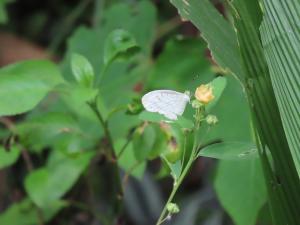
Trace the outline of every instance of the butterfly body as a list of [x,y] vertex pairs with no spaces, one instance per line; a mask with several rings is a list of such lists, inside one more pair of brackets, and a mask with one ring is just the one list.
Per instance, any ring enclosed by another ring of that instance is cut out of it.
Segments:
[[142,97],[142,103],[146,110],[150,112],[156,112],[163,115],[169,119],[174,120],[176,120],[179,115],[180,117],[183,113],[187,104],[190,100],[190,99],[189,95],[175,91],[171,90],[157,90],[149,92]]

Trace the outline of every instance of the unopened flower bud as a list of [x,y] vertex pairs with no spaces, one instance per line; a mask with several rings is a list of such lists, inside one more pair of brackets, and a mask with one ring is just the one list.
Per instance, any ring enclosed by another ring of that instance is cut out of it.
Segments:
[[212,87],[208,84],[204,85],[201,85],[196,89],[195,94],[195,98],[200,102],[204,104],[207,104],[213,100],[214,98]]
[[200,108],[203,104],[197,100],[193,100],[192,103],[192,107],[196,109]]
[[207,124],[212,125],[216,125],[214,124],[218,123],[218,118],[214,115],[208,115],[206,118],[206,120]]
[[174,214],[179,213],[180,210],[179,209],[178,205],[174,203],[168,203],[167,208],[167,209],[170,214]]

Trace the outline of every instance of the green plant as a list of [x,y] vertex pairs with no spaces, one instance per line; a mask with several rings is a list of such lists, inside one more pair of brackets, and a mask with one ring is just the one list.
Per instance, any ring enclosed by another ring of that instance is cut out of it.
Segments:
[[[291,8],[299,7],[299,2],[291,0],[284,3],[279,1],[258,1],[234,0],[229,2],[233,24],[225,20],[212,6],[208,1],[181,1],[173,0],[172,2],[179,10],[182,17],[190,20],[201,30],[211,49],[215,60],[223,67],[231,71],[244,84],[252,114],[253,125],[268,190],[268,201],[273,218],[274,224],[298,224],[299,220],[296,212],[299,207],[299,176],[298,147],[295,141],[299,138],[298,131],[294,128],[300,123],[295,110],[298,103],[297,97],[299,90],[295,85],[297,83],[295,73],[298,67],[296,51],[291,50],[291,46],[297,49],[295,37],[299,34],[294,24],[299,18]],[[232,211],[232,216],[238,218],[237,212]]]
[[[299,125],[297,76],[298,68],[298,43],[297,12],[291,9],[298,7],[298,3],[292,0],[287,3],[266,0],[260,1],[235,0],[228,3],[227,21],[208,0],[172,0],[183,20],[191,20],[199,29],[203,38],[207,41],[213,57],[220,67],[214,66],[215,72],[204,55],[206,48],[201,39],[178,36],[165,37],[164,33],[179,25],[177,18],[165,24],[157,24],[158,17],[156,9],[150,1],[144,0],[132,3],[115,2],[103,5],[102,1],[95,1],[95,13],[92,27],[78,26],[67,42],[67,50],[60,65],[44,60],[23,61],[0,69],[0,111],[1,121],[0,137],[4,144],[0,148],[0,169],[11,167],[7,172],[17,171],[8,188],[18,186],[23,198],[12,205],[0,215],[0,224],[20,225],[45,224],[52,220],[64,223],[69,219],[59,215],[73,209],[84,212],[98,222],[105,225],[116,224],[124,213],[123,196],[130,183],[129,175],[139,179],[143,177],[148,162],[154,159],[160,159],[160,171],[155,175],[159,178],[171,176],[173,183],[172,190],[156,223],[161,224],[183,210],[185,206],[176,195],[193,164],[200,157],[211,157],[219,160],[213,183],[218,199],[237,225],[255,225],[261,209],[267,202],[275,224],[298,224],[297,211],[300,203],[299,196],[298,129]],[[145,111],[141,103],[141,98],[146,91],[165,88],[182,92],[189,89],[196,98],[187,105],[183,115],[171,122],[162,115]],[[74,24],[75,19],[50,45],[54,51]],[[89,1],[83,1],[73,10],[77,17],[89,6]],[[153,56],[154,44],[160,43],[163,36],[167,40],[157,56]],[[0,3],[2,12],[4,3]]]

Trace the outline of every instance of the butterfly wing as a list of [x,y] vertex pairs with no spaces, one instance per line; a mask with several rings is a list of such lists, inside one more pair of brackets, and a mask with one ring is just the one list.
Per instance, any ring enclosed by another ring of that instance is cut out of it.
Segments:
[[178,115],[182,115],[185,109],[186,105],[189,101],[190,99],[188,95],[178,92],[170,90],[155,90],[144,95],[142,99],[142,103],[146,110],[152,112],[156,112],[161,114],[172,120],[176,120]]

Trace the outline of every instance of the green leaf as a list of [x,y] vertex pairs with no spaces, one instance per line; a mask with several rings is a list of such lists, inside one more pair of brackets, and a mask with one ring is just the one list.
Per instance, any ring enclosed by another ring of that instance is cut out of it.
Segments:
[[[102,12],[103,19],[99,27],[87,28],[82,26],[77,29],[68,41],[68,50],[62,65],[63,74],[69,81],[73,80],[72,74],[70,70],[70,60],[72,52],[76,52],[85,56],[93,66],[95,73],[95,83],[100,91],[101,103],[101,107],[105,108],[108,112],[116,108],[127,105],[133,97],[137,96],[134,88],[138,81],[147,73],[149,65],[146,57],[134,57],[132,61],[114,62],[106,69],[103,61],[105,41],[110,33],[117,29],[121,29],[126,30],[131,33],[137,43],[141,48],[141,52],[147,56],[151,56],[152,44],[151,40],[154,37],[156,16],[155,6],[149,1],[142,0],[133,5],[127,2],[122,2],[113,4]],[[112,139],[118,139],[126,136],[131,128],[138,125],[139,121],[136,116],[125,115],[124,111],[115,113],[110,118],[109,126],[112,135]],[[69,101],[68,96],[66,96],[66,102],[75,114],[83,115],[85,120],[89,124],[85,126],[85,131],[101,137],[103,133],[95,119],[94,115],[84,102],[78,103],[73,106]],[[132,67],[133,61],[139,65],[136,67]],[[100,74],[105,74],[101,78]]]
[[300,80],[299,76],[300,70],[300,50],[299,35],[300,37],[299,25],[300,17],[297,11],[299,10],[300,6],[299,1],[291,0],[284,3],[277,0],[263,0],[265,11],[260,31],[266,60],[270,70],[270,75],[274,91],[287,139],[299,175],[300,173],[300,153],[299,149],[300,137],[299,133],[300,127],[300,114],[299,110],[300,102],[300,89],[299,85]]
[[5,67],[0,70],[0,116],[20,114],[30,110],[34,108],[46,95],[50,91],[57,85],[63,82],[63,81],[57,68],[54,64],[48,61],[40,60],[33,60],[29,61],[25,61],[18,63]]
[[163,155],[161,156],[168,166],[171,172],[171,174],[175,182],[178,180],[181,174],[182,168],[182,164],[180,160],[179,160],[174,163],[169,162]]
[[155,130],[156,138],[155,137],[155,142],[153,145],[153,147],[148,156],[148,159],[152,160],[153,159],[157,157],[167,149],[168,139],[168,135],[167,133],[162,131],[159,124],[152,124],[152,126]]
[[12,146],[11,149],[7,150],[6,150],[2,147],[0,147],[0,169],[2,169],[11,165],[15,163],[19,157],[20,153],[20,149],[18,147],[14,146]]
[[92,87],[94,82],[94,73],[93,68],[89,61],[83,56],[79,54],[75,53],[73,53],[71,59],[71,66],[73,74],[78,83],[86,87]]
[[239,52],[237,38],[233,28],[208,0],[189,0],[185,1],[181,0],[170,0],[173,5],[178,9],[179,13],[184,20],[189,20],[200,30],[203,37],[208,43],[208,47],[212,52],[212,56],[220,66],[226,69],[230,69],[233,73],[240,77],[244,76],[240,54]]
[[[133,176],[137,178],[139,178],[143,177],[146,166],[146,163],[143,161],[137,161],[134,152],[132,143],[129,143],[124,150],[124,151],[119,159],[118,157],[118,165],[128,173]],[[114,142],[114,148],[117,154],[121,151],[126,144],[126,140],[124,139],[119,139]]]
[[[131,3],[121,2],[113,4],[103,11],[103,23],[99,24],[99,26],[92,29],[87,28],[82,26],[77,29],[68,41],[68,50],[62,65],[63,74],[68,80],[72,80],[70,68],[70,62],[71,54],[74,52],[84,55],[91,63],[94,69],[96,77],[95,78],[97,81],[97,77],[104,69],[104,63],[103,61],[105,41],[108,35],[113,31],[117,29],[122,29],[131,33],[141,48],[142,52],[146,52],[147,56],[151,54],[152,47],[152,39],[155,33],[156,16],[156,12],[154,4],[147,0],[138,1],[133,8]],[[106,76],[110,78],[100,83],[102,88],[120,79],[128,72],[127,68],[122,65],[113,65],[117,68],[112,68],[106,71]],[[107,86],[107,90],[111,90],[111,88]],[[112,80],[111,77],[117,78]],[[139,30],[135,28],[139,26]],[[115,93],[112,97],[116,95]]]
[[[142,0],[137,2],[133,6],[132,4],[123,2],[118,2],[112,5],[112,6],[103,12],[104,16],[105,25],[109,28],[109,32],[118,29],[123,29],[129,31],[135,38],[142,51],[149,55],[151,54],[153,37],[155,37],[156,17],[156,7],[151,1],[147,0]],[[104,27],[101,25],[101,29]],[[123,22],[126,21],[126,23]]]
[[210,82],[211,87],[212,87],[214,98],[206,107],[209,112],[213,106],[214,107],[220,98],[226,86],[227,82],[226,78],[224,77],[217,77],[219,78],[215,78],[212,82]]
[[258,158],[258,151],[254,143],[242,142],[226,142],[222,143],[219,143],[210,145],[200,150],[198,156],[210,157],[213,158],[225,160],[242,160],[247,159]]
[[190,129],[194,126],[192,121],[181,116],[179,116],[177,120],[171,121],[164,116],[158,113],[152,112],[144,111],[140,113],[138,117],[140,120],[152,122],[158,123],[162,121],[167,121],[170,123],[178,124],[180,127]]
[[218,167],[218,171],[215,179],[214,186],[217,192],[218,198],[223,206],[232,218],[236,225],[252,225],[256,224],[256,219],[261,207],[265,204],[267,196],[264,180],[261,167],[260,160],[252,158],[251,160],[234,161],[221,160]]
[[173,122],[177,124],[182,128],[191,129],[194,127],[194,123],[190,120],[183,117],[184,116],[179,116],[177,120]]
[[167,120],[163,115],[157,113],[145,111],[144,111],[140,113],[138,117],[139,117],[140,120],[152,122],[159,122]]
[[110,33],[107,38],[105,42],[104,57],[104,63],[107,65],[111,63],[112,61],[117,60],[125,60],[129,59],[134,55],[140,50],[140,47],[138,46],[136,41],[132,35],[127,31],[121,29],[117,29]]
[[[269,159],[264,160],[264,170],[269,182],[267,182],[269,192],[273,221],[274,224],[281,224],[285,223],[294,224],[298,224],[298,213],[297,209],[300,208],[300,192],[299,194],[300,184],[299,175],[296,168],[285,132],[283,122],[277,102],[270,74],[271,70],[268,65],[261,42],[262,38],[259,31],[259,28],[264,10],[262,11],[261,1],[245,0],[234,0],[231,3],[235,13],[235,26],[237,31],[240,48],[246,75],[246,81],[245,85],[253,115],[253,120],[260,144],[262,152],[270,151],[272,156],[272,166]],[[283,23],[283,21],[278,20],[272,14],[272,20],[276,20],[276,23]],[[275,189],[271,183],[277,184],[280,179],[280,184]],[[270,173],[268,168],[273,168],[273,172]]]
[[[21,201],[13,204],[10,207],[0,214],[0,224],[7,225],[5,224],[14,225],[33,225],[41,223],[38,217],[36,208],[30,199],[26,198]],[[46,209],[42,209],[42,213],[45,221],[43,222],[47,222],[58,213],[60,209],[62,209],[65,205],[65,203],[61,202],[56,202]]]
[[[220,140],[224,142],[236,142],[237,140],[240,142],[250,143],[253,142],[253,138],[252,131],[250,125],[250,114],[245,93],[243,92],[243,88],[237,80],[232,75],[227,78],[227,85],[220,99],[212,109],[210,113],[216,115],[219,120],[217,124],[210,128],[202,129],[202,132],[198,139],[203,139],[202,144],[214,142],[217,140]],[[238,105],[240,107],[235,107]],[[209,129],[209,132],[206,130]]]
[[85,169],[88,165],[91,159],[94,154],[93,152],[87,152],[81,153],[74,155],[67,155],[57,150],[51,155],[51,156],[46,167],[41,168],[36,170],[32,172],[26,177],[25,182],[25,189],[32,201],[40,207],[45,208],[51,205],[62,197],[75,183],[81,174]]
[[[156,89],[166,89],[177,90],[183,92],[186,90],[194,91],[198,87],[200,83],[209,83],[215,76],[211,69],[209,61],[205,57],[205,53],[206,45],[204,41],[199,38],[188,38],[180,36],[179,37],[168,40],[164,46],[163,51],[159,55],[155,63],[145,84],[147,89],[151,90]],[[182,60],[182,56],[186,56],[185,60]]]
[[87,118],[94,121],[94,122],[98,120],[97,119],[93,112],[91,110],[87,103],[89,101],[94,100],[98,93],[98,90],[89,88],[83,86],[75,85],[68,85],[64,87],[64,91],[62,94],[62,98],[65,103],[68,107],[74,114],[78,115],[78,117]]
[[[138,130],[134,134],[132,142],[135,156],[137,160],[138,161],[142,161],[146,159],[153,148],[155,143],[156,137],[155,129],[150,125],[147,126],[143,129],[145,130],[140,131],[138,127]],[[144,128],[139,128],[142,129]]]
[[67,150],[69,148],[66,146],[61,146],[62,142],[72,136],[75,136],[79,139],[83,133],[78,126],[74,118],[68,113],[59,113],[49,112],[42,115],[38,115],[28,119],[22,123],[17,126],[17,132],[20,138],[21,142],[27,146],[29,146],[31,150],[35,151],[39,151],[46,147],[53,146],[59,146]]

